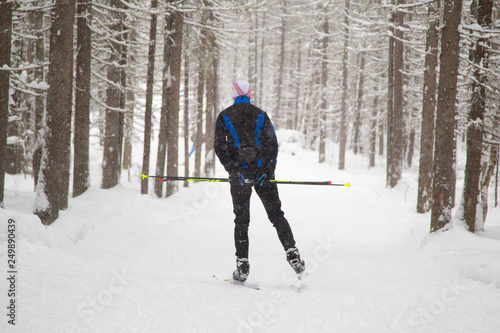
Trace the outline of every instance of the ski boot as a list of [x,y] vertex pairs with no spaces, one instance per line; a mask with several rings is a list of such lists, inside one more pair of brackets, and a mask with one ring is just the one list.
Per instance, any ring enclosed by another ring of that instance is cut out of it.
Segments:
[[239,281],[244,282],[247,280],[249,273],[250,266],[247,258],[237,258],[236,262],[237,268],[233,273],[233,279]]
[[287,261],[288,261],[291,266],[294,270],[296,274],[300,275],[304,272],[306,267],[304,261],[300,259],[300,255],[297,248],[293,247],[294,248],[289,248],[286,252]]

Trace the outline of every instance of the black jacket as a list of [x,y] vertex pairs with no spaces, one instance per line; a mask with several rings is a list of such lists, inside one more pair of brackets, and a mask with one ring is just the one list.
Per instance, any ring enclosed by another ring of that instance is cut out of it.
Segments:
[[251,104],[245,103],[239,103],[230,106],[221,112],[216,119],[214,146],[218,158],[230,175],[240,172],[247,178],[251,179],[266,173],[266,178],[269,179],[274,176],[274,172],[278,150],[278,144],[274,128],[266,112]]

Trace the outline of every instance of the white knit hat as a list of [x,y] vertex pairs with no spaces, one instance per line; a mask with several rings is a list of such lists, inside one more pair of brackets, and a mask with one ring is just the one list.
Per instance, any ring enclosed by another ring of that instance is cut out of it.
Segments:
[[244,95],[245,96],[249,98],[251,98],[251,94],[250,85],[248,82],[243,80],[240,80],[235,83],[233,83],[233,98]]

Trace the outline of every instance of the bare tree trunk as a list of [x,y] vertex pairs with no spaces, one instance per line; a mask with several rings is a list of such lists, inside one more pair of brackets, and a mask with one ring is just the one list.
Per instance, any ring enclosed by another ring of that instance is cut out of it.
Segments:
[[393,148],[392,144],[394,132],[394,53],[395,37],[394,39],[395,32],[394,25],[395,27],[396,16],[393,11],[390,18],[389,31],[392,33],[389,35],[388,56],[388,76],[387,78],[388,82],[387,89],[388,87],[387,96],[387,129],[386,133],[387,137],[386,173],[386,186],[391,186],[392,180],[392,167],[394,163]]
[[77,197],[86,191],[90,185],[89,162],[89,136],[90,114],[90,93],[91,71],[91,32],[89,27],[91,22],[91,2],[88,0],[79,0],[77,6],[78,19],[77,20],[77,46],[76,69],[75,111],[74,146],[74,160],[73,183],[73,197]]
[[349,12],[350,0],[345,0],[344,19],[344,43],[343,48],[342,71],[343,79],[342,86],[341,109],[340,132],[339,162],[339,170],[344,170],[345,166],[345,156],[346,150],[348,125],[347,121],[348,113],[347,107],[348,89],[348,60],[349,38]]
[[[296,85],[295,97],[296,99],[294,107],[295,110],[295,114],[293,118],[293,125],[292,129],[299,131],[300,107],[300,102],[302,98],[302,94],[301,92],[303,79],[299,79],[299,81]],[[302,45],[302,36],[298,41],[297,54],[298,52],[297,59],[297,73],[299,76],[299,78],[302,76],[302,49],[301,51]]]
[[440,66],[438,92],[436,126],[435,134],[434,165],[431,222],[430,231],[434,232],[443,228],[450,223],[452,205],[451,190],[455,172],[453,166],[454,136],[457,84],[457,78],[459,66],[459,44],[460,40],[459,27],[461,20],[462,0],[444,0],[444,10],[441,40]]
[[107,78],[110,83],[106,92],[106,103],[107,107],[105,121],[105,133],[103,159],[103,173],[101,186],[104,190],[116,186],[119,182],[121,167],[121,159],[123,128],[124,91],[125,87],[124,81],[125,77],[124,69],[116,64],[123,64],[126,54],[122,42],[124,39],[123,32],[124,28],[123,23],[123,13],[116,11],[124,8],[123,3],[119,0],[112,0],[111,5],[116,9],[113,13],[114,21],[111,30],[115,32],[114,40],[110,41],[110,56],[107,71]]
[[411,168],[412,166],[414,151],[415,144],[415,140],[416,134],[415,129],[413,126],[410,128],[410,132],[408,138],[408,143],[407,154],[406,152],[407,157],[406,162],[408,167]]
[[[217,104],[218,76],[218,60],[219,56],[215,32],[204,28],[203,32],[207,46],[207,62],[209,65],[206,69],[206,111],[205,134],[205,157],[204,174],[209,177],[215,173],[215,162],[214,139],[213,133],[215,126],[216,113],[218,108]],[[248,77],[250,82],[254,82],[253,79],[255,76],[255,61],[256,55],[252,56],[249,55]],[[207,16],[209,26],[216,26],[215,17],[211,11]],[[250,34],[251,38],[251,41],[250,45],[257,42],[254,38],[254,34]]]
[[480,192],[479,199],[477,208],[476,213],[476,218],[475,231],[483,231],[488,211],[489,186],[494,173],[496,168],[498,177],[498,145],[491,145],[489,155],[489,160],[483,163],[483,167],[481,169],[480,184],[479,182]]
[[[188,51],[184,54],[184,112],[183,116],[184,134],[184,173],[185,177],[189,177],[190,169],[189,156],[190,152],[189,147],[190,139],[189,106],[189,81],[190,55]],[[186,46],[185,49],[188,50],[190,49],[189,44],[189,28],[186,24],[185,38],[184,38]],[[184,183],[184,187],[189,187],[189,182],[185,181]]]
[[125,70],[127,64],[128,58],[128,38],[127,28],[122,20],[122,37],[121,39],[123,44],[121,50],[119,57],[120,75],[120,102],[119,107],[121,111],[118,115],[119,132],[118,139],[119,152],[118,157],[118,183],[121,177],[121,172],[124,159],[125,149],[124,139],[125,137],[125,120],[127,112],[128,112],[127,107],[128,90],[127,89],[128,80],[127,78],[128,76]]
[[360,52],[359,57],[360,57],[359,72],[359,77],[358,92],[356,110],[354,123],[353,127],[354,135],[354,144],[353,151],[355,155],[359,152],[362,153],[362,146],[360,142],[361,131],[363,99],[364,91],[364,76],[365,58],[363,52]]
[[[158,145],[156,171],[156,176],[164,176],[166,169],[165,165],[166,159],[168,134],[169,126],[168,122],[169,116],[169,93],[172,85],[171,68],[173,53],[173,44],[172,35],[174,32],[174,28],[176,12],[171,12],[165,19],[165,28],[163,63],[164,63],[162,89],[162,100],[160,124],[158,140]],[[158,197],[161,198],[163,194],[163,183],[160,178],[155,178],[155,192]]]
[[[207,71],[208,70],[206,65],[203,61],[199,61],[197,89],[197,104],[196,121],[195,146],[195,176],[201,176],[202,148],[204,141],[203,125],[205,88],[206,83]],[[206,47],[207,43],[205,31],[200,33],[201,39],[198,48],[198,55],[199,59],[205,59],[207,56],[207,49]],[[204,12],[201,19],[202,27],[206,24],[208,16]],[[205,135],[209,135],[207,132]],[[212,129],[210,133],[212,133]]]
[[437,11],[438,1],[437,5],[429,4],[429,11],[428,15],[431,21],[430,22],[426,37],[426,48],[422,110],[422,119],[420,149],[419,176],[418,188],[417,209],[417,213],[425,213],[429,211],[431,206],[433,160],[434,132],[436,101],[436,91],[437,89],[436,72],[438,61],[438,52],[439,32],[438,28],[439,22],[439,18]]
[[[148,60],[147,79],[146,96],[145,113],[144,142],[142,172],[142,173],[148,176],[149,172],[151,146],[152,111],[152,109],[154,82],[154,74],[155,58],[156,44],[157,16],[156,11],[158,4],[158,0],[151,0],[151,9],[150,32],[149,37]],[[141,184],[141,194],[148,194],[149,181],[146,177]]]
[[[265,48],[266,43],[265,45],[266,39],[265,41],[266,34],[262,34],[261,37],[261,41],[260,48],[262,51],[260,54],[260,65],[258,71],[259,69],[258,92],[259,92],[257,96],[257,105],[261,105],[263,103],[264,81],[264,70],[265,56],[265,52],[263,51]],[[265,10],[263,14],[262,25],[263,27],[266,26],[266,12]]]
[[[6,166],[7,144],[7,130],[9,111],[9,106],[10,72],[7,70],[0,70],[0,208],[4,208],[4,191]],[[0,0],[0,69],[4,66],[10,67],[11,63],[11,47],[12,25],[12,2],[5,0]]]
[[279,67],[278,74],[277,95],[277,99],[275,111],[275,116],[276,120],[273,122],[278,129],[281,125],[285,118],[284,111],[285,113],[286,109],[282,104],[282,89],[284,78],[284,73],[286,45],[286,26],[287,0],[282,0],[282,8],[283,14],[281,18],[281,35],[280,46]]
[[203,113],[204,108],[203,101],[204,103],[205,84],[205,80],[204,65],[200,63],[198,78],[197,91],[197,106],[196,123],[195,146],[195,176],[201,176],[201,157],[202,147],[204,142],[203,125]]
[[321,79],[321,88],[323,92],[321,95],[322,103],[321,102],[320,118],[319,129],[320,127],[319,142],[319,158],[318,162],[321,163],[326,160],[326,134],[327,112],[328,105],[327,96],[328,86],[327,88],[328,74],[328,55],[329,31],[328,12],[328,8],[329,2],[325,2],[322,15],[322,23],[321,21],[323,35],[322,40]]
[[[254,86],[256,86],[255,78],[256,76],[255,64],[255,60],[257,57],[257,53],[255,53],[255,45],[257,45],[257,40],[255,37],[255,33],[248,33],[248,42],[247,47],[248,45],[247,58],[248,58],[247,63],[248,63],[247,68],[247,81],[251,83]],[[256,30],[256,23],[254,17],[255,13],[251,11],[248,13],[248,17],[253,29]],[[209,24],[213,22],[213,18],[209,18]],[[210,35],[212,35],[212,32],[206,32]],[[213,15],[208,14],[212,17]],[[211,51],[208,52],[211,53]]]
[[206,144],[205,159],[205,175],[208,176],[213,175],[215,171],[215,158],[214,143],[213,130],[215,127],[216,112],[218,107],[217,102],[218,97],[217,93],[218,89],[218,62],[219,56],[214,34],[210,33],[208,37],[209,44],[210,46],[209,57],[211,65],[208,67],[206,72],[207,76],[207,99],[206,122],[206,131],[205,129],[206,136],[205,140]]
[[497,149],[496,164],[495,183],[495,188],[494,203],[494,207],[497,207],[498,205],[498,188],[499,170],[499,148],[497,145],[496,151]]
[[376,82],[374,88],[374,95],[375,95],[373,100],[371,125],[370,142],[369,168],[370,167],[375,167],[376,146],[377,134],[377,129],[378,107],[378,82]]
[[44,157],[42,158],[41,177],[37,186],[37,194],[35,204],[35,214],[39,216],[43,224],[49,225],[58,217],[60,209],[64,209],[67,204],[69,173],[69,165],[70,135],[73,77],[73,26],[75,14],[75,0],[57,0],[52,13],[52,19],[50,53],[50,65],[48,80],[49,86],[47,102],[47,127],[45,139]]
[[[476,212],[480,191],[483,187],[480,181],[481,171],[481,160],[483,151],[484,117],[486,106],[486,90],[487,76],[484,69],[487,69],[489,60],[487,48],[489,47],[489,42],[488,37],[484,38],[478,38],[472,55],[474,63],[478,66],[474,68],[474,79],[471,83],[472,97],[472,104],[468,116],[467,139],[467,146],[463,196],[463,203],[464,219],[469,231],[473,233],[476,229]],[[493,4],[492,0],[480,0],[476,3],[477,9],[477,22],[485,29],[491,28],[492,24],[492,8]],[[482,217],[481,217],[479,230],[482,230]],[[489,183],[491,175],[486,177]],[[492,174],[492,171],[487,173]]]
[[[41,162],[43,143],[43,131],[45,120],[44,121],[46,89],[37,89],[38,96],[35,97],[35,145],[33,153],[33,165],[34,185],[37,186]],[[35,57],[38,65],[41,65],[45,61],[45,34],[43,30],[44,24],[44,17],[43,12],[37,11],[33,13],[34,17],[33,19],[35,23],[34,26],[37,38],[35,42]],[[41,66],[35,70],[35,80],[40,83],[45,81],[44,72],[44,68]]]
[[[258,87],[261,79],[262,81],[262,77],[259,77],[258,72],[259,49],[259,44],[258,19],[259,13],[257,10],[255,13],[254,27],[254,31],[255,31],[253,35],[254,42],[253,43],[254,48],[253,53],[254,53],[252,70],[251,77],[251,81],[253,85],[254,89],[257,93],[259,95],[263,93],[260,91],[256,91]],[[216,51],[219,52],[219,50]],[[217,116],[216,114],[215,117]]]
[[[173,32],[169,40],[172,54],[168,65],[170,76],[170,83],[167,92],[167,144],[167,175],[178,176],[178,161],[179,117],[180,89],[182,56],[182,47],[183,31],[184,13],[176,10],[173,14]],[[178,187],[176,182],[167,182],[166,198],[176,192]]]
[[[404,81],[403,77],[404,61],[404,45],[402,40],[404,36],[403,32],[404,14],[403,10],[397,9],[395,15],[395,24],[394,55],[394,62],[393,101],[392,130],[391,140],[388,143],[388,148],[391,152],[390,165],[390,172],[388,176],[388,185],[392,187],[396,186],[401,177],[404,158],[404,124],[403,101],[403,91]],[[397,0],[398,5],[404,4],[405,0]]]
[[[128,174],[130,177],[130,169],[132,166],[132,150],[134,131],[134,115],[135,95],[133,89],[128,89],[125,94],[126,98],[124,117],[124,131],[123,156],[123,160],[122,165],[123,169],[128,170]],[[133,85],[133,79],[130,75],[127,78],[127,86],[132,87]],[[129,56],[130,61],[132,61],[130,58]]]
[[[123,143],[123,149],[122,168],[127,171],[128,181],[130,182],[132,162],[132,150],[134,131],[134,120],[135,98],[135,93],[133,88],[135,85],[135,77],[132,73],[131,75],[124,75],[122,79],[124,87],[124,91],[122,95],[122,107],[124,111],[122,115],[123,119],[123,133],[122,137]],[[129,68],[133,67],[136,65],[134,53],[129,53],[126,48],[125,51],[126,56],[123,59],[123,65],[129,64]],[[136,34],[135,30],[131,30],[131,32],[126,34],[125,38],[132,44],[137,42]]]

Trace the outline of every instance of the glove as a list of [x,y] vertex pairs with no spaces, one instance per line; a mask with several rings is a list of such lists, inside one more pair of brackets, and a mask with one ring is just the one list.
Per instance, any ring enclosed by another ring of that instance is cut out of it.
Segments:
[[243,186],[246,182],[246,180],[244,176],[240,173],[238,173],[239,178],[240,176],[239,182],[240,180],[240,185],[241,185]]
[[244,185],[247,181],[243,174],[239,171],[241,170],[232,170],[229,174],[229,178],[230,182],[238,183],[238,182],[242,185]]
[[258,179],[257,182],[259,182],[259,186],[263,186],[264,180],[266,178],[266,174],[262,174]]

